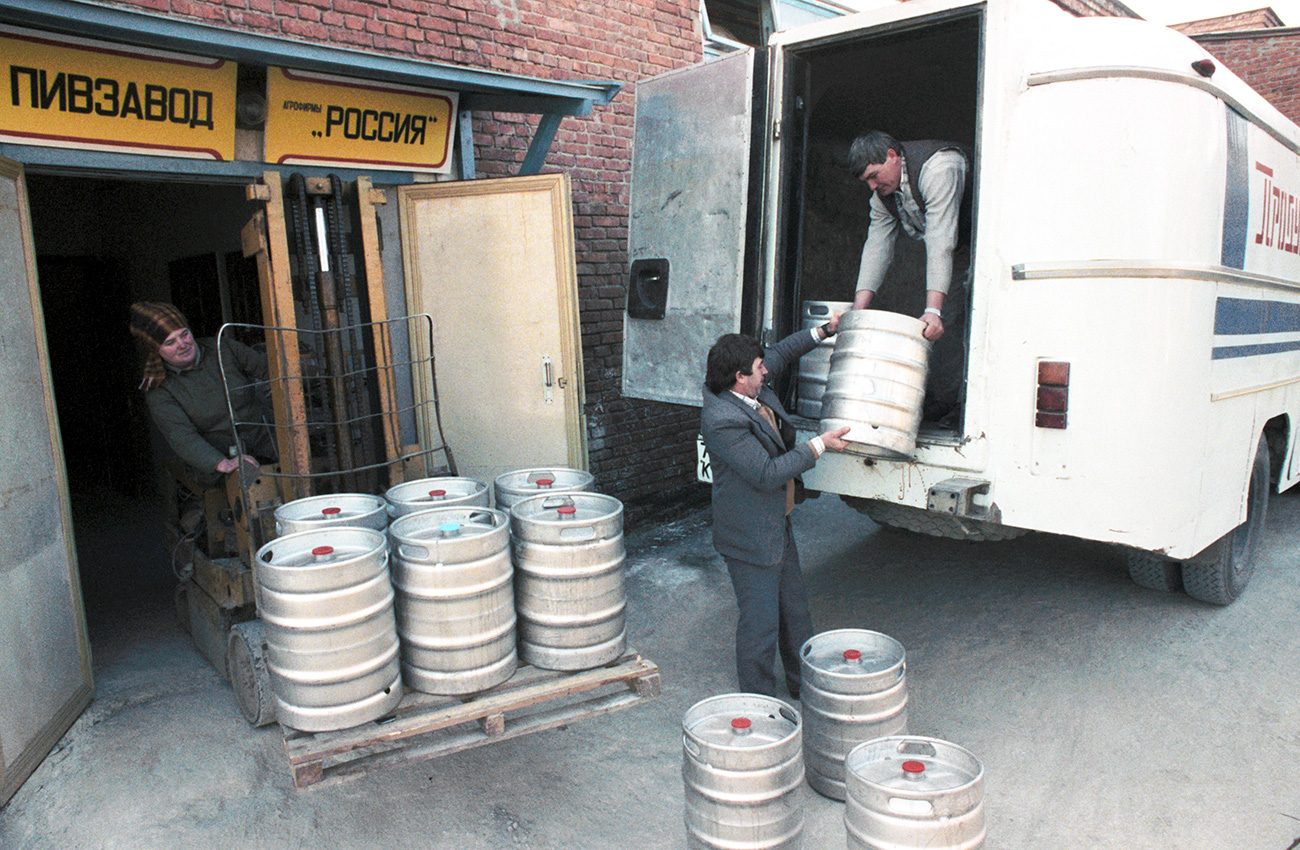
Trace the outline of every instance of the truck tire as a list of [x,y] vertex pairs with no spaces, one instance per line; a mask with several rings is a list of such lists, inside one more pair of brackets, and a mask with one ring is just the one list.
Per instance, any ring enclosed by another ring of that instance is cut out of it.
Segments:
[[233,624],[230,630],[227,645],[227,667],[237,703],[246,720],[254,727],[261,727],[274,722],[276,718],[269,673],[265,661],[266,648],[265,627],[259,619]]
[[1182,563],[1144,550],[1126,548],[1125,552],[1129,574],[1133,581],[1141,587],[1159,591],[1170,592],[1179,590],[1182,585]]
[[1243,592],[1253,573],[1259,544],[1265,525],[1271,480],[1270,460],[1266,438],[1261,436],[1254,459],[1247,494],[1247,516],[1244,522],[1199,554],[1184,562],[1182,568],[1183,585],[1189,596],[1204,602],[1219,605],[1229,605]]
[[989,522],[928,511],[913,507],[877,500],[844,496],[842,500],[880,525],[893,529],[907,531],[931,536],[970,541],[996,541],[1017,538],[1027,533],[1025,529],[1020,529]]

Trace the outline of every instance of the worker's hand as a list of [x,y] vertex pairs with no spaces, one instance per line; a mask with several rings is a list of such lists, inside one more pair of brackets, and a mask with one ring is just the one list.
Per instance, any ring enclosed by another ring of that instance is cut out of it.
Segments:
[[240,460],[256,469],[259,465],[258,461],[252,457],[247,455],[243,455],[239,458],[228,458],[224,459],[217,464],[215,468],[218,473],[227,474],[235,471]]
[[830,320],[825,324],[830,334],[834,334],[838,331],[838,327],[843,313],[832,313]]
[[844,426],[834,430],[826,432],[820,435],[821,441],[827,450],[838,452],[843,451],[848,445],[848,441],[842,437],[850,431],[850,426]]
[[923,331],[923,337],[932,342],[937,341],[944,333],[945,328],[941,318],[933,313],[922,313],[920,319],[924,322],[926,326]]
[[856,310],[867,309],[874,296],[875,292],[869,289],[864,289],[855,291],[855,295],[851,309]]

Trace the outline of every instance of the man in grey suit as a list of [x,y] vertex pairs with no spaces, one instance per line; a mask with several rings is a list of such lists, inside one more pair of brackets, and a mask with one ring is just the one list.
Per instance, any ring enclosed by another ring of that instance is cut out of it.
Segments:
[[774,658],[779,647],[790,697],[798,700],[800,685],[799,649],[814,632],[788,513],[794,505],[795,478],[813,467],[824,450],[843,451],[848,426],[822,434],[805,443],[793,445],[794,431],[775,392],[765,382],[778,377],[839,327],[838,315],[824,326],[797,332],[765,351],[753,338],[739,334],[726,334],[709,350],[700,429],[712,463],[713,543],[729,569],[739,608],[736,638],[736,660],[740,691],[775,696]]

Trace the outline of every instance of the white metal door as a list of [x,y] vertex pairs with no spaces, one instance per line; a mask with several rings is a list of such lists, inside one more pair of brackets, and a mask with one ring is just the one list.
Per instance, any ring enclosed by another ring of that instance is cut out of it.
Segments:
[[[459,474],[490,484],[498,474],[519,469],[556,465],[586,469],[587,457],[583,380],[569,177],[563,173],[537,176],[415,185],[398,188],[409,313],[432,315],[438,413]],[[430,397],[433,387],[416,387],[417,400]],[[426,436],[435,423],[421,422],[423,441],[437,442]]]
[[62,446],[57,426],[23,171],[19,164],[0,157],[0,305],[0,451],[0,620],[0,806],[11,797],[85,708],[92,694],[90,653],[76,564]]
[[[629,310],[624,321],[623,389],[625,396],[699,406],[707,351],[720,334],[740,331],[750,198],[755,52],[748,50],[642,81],[637,84],[629,231],[629,257],[632,275],[629,291]],[[637,302],[658,299],[657,310],[638,311]]]

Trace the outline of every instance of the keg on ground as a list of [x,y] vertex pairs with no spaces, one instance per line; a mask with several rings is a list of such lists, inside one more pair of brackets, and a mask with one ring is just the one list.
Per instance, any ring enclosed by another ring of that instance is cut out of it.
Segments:
[[600,494],[577,492],[564,494],[535,496],[515,503],[511,509],[511,526],[515,560],[515,592],[519,656],[525,662],[544,669],[567,671],[589,669],[617,660],[626,649],[625,616],[623,505],[615,498]]
[[388,489],[385,494],[389,507],[390,516],[397,517],[420,511],[438,508],[468,506],[488,507],[490,494],[485,483],[469,478],[448,476],[421,479],[400,484]]
[[906,656],[901,644],[889,636],[869,630],[844,629],[817,633],[802,646],[800,659],[804,760],[810,787],[822,794],[837,800],[845,800],[845,757],[859,743],[879,737],[907,734]]
[[[796,408],[798,415],[815,420],[820,419],[823,396],[826,388],[831,358],[835,345],[835,337],[829,337],[799,359]],[[849,312],[853,302],[804,301],[802,311],[802,328],[808,330],[826,324],[833,315]]]
[[844,436],[850,443],[848,453],[891,459],[906,459],[913,455],[921,417],[931,343],[922,336],[926,323],[910,316],[879,310],[855,310],[844,314],[840,322],[821,407],[821,431],[833,430],[847,425],[852,429]]
[[403,680],[407,686],[426,693],[448,695],[476,693],[506,681],[515,671],[517,663],[509,517],[502,512],[481,507],[451,507],[426,510],[399,517],[390,524],[392,582],[396,590],[395,609],[401,648]]
[[383,499],[374,495],[355,493],[342,493],[301,498],[278,506],[274,512],[278,537],[295,533],[344,526],[369,528],[382,531],[388,524],[387,506]]
[[803,846],[804,813],[800,798],[804,772],[800,741],[801,725],[798,712],[773,697],[738,693],[713,697],[698,702],[687,711],[683,720],[683,777],[685,789],[685,820],[688,850],[795,850]]
[[285,726],[307,732],[327,731],[351,727],[383,716],[395,707],[402,697],[398,639],[393,609],[393,590],[389,579],[387,539],[382,532],[359,527],[336,527],[285,535],[265,545],[257,552],[258,608],[266,627],[267,661],[278,720]]
[[594,475],[582,470],[552,467],[548,468],[523,469],[505,473],[497,477],[494,482],[495,508],[508,512],[516,502],[538,495],[577,492],[591,492],[594,488]]
[[958,745],[934,738],[905,736],[884,737],[858,745],[846,757],[847,796],[845,814],[847,850],[903,850],[937,848],[944,850],[973,850],[982,844],[986,834],[983,806],[983,767],[973,754]]

